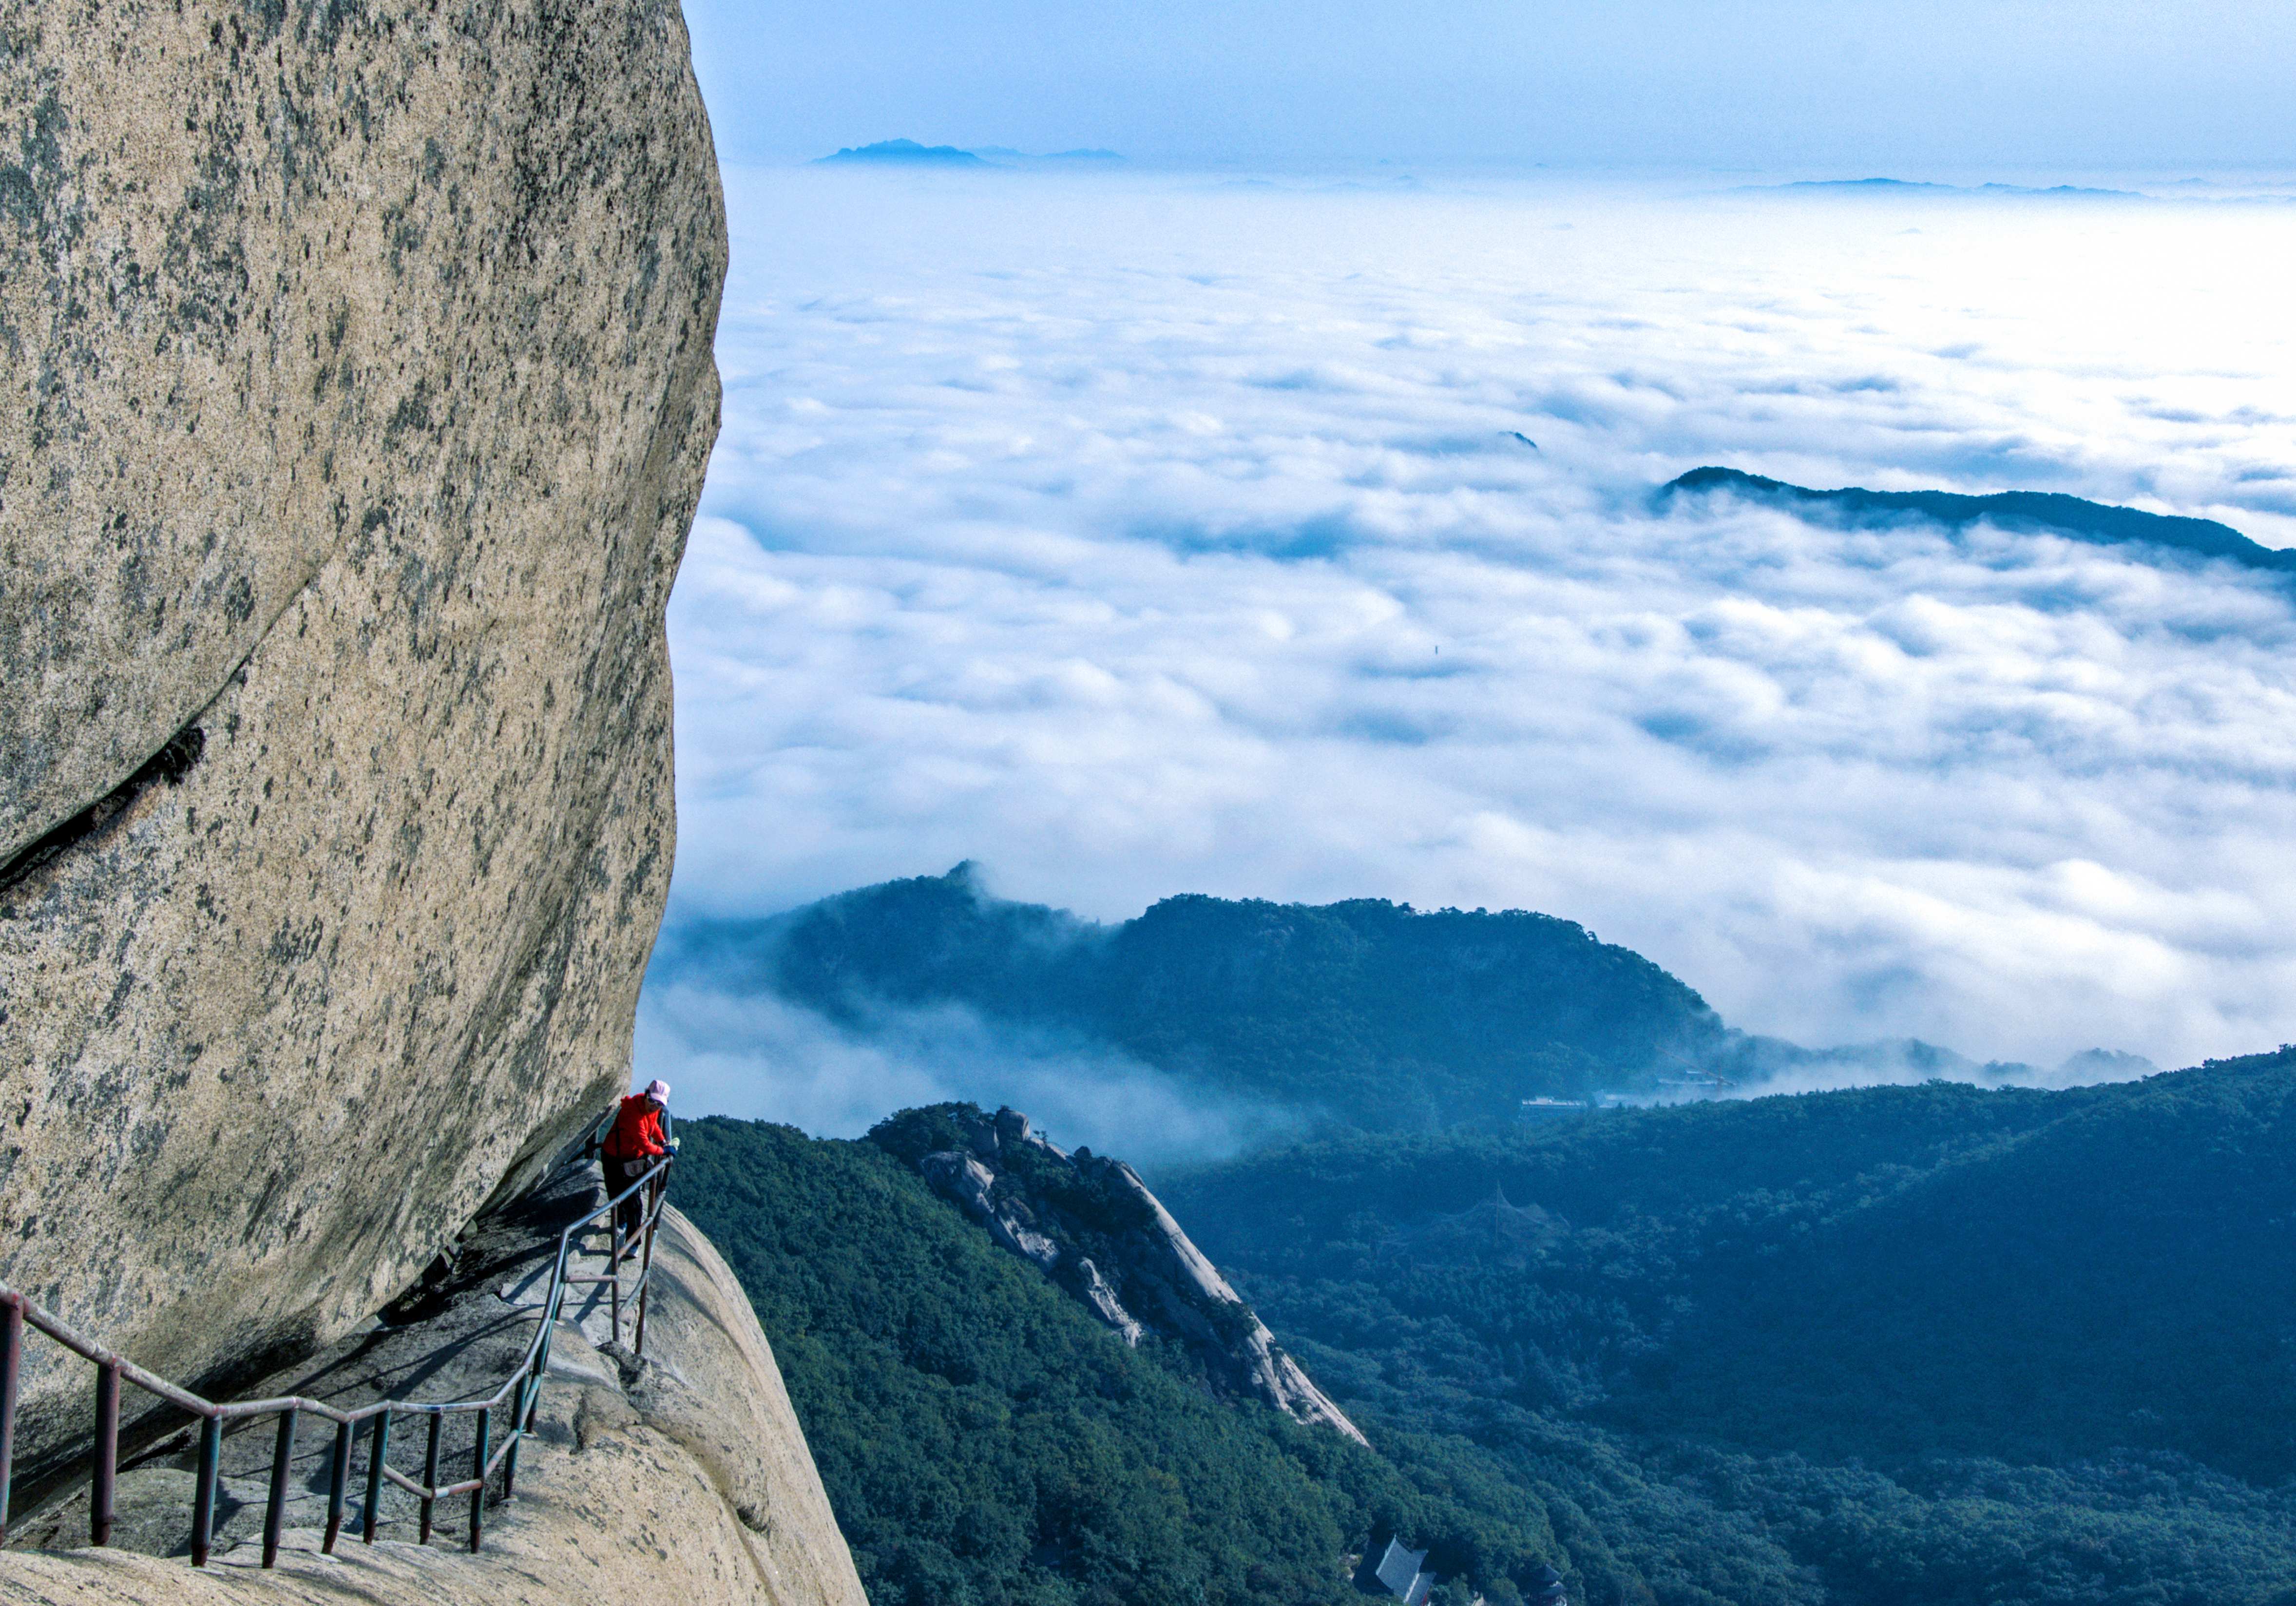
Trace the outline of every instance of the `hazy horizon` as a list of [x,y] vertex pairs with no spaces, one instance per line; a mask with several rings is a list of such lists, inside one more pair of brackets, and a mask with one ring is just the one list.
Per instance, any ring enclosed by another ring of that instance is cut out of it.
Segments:
[[1756,168],[1854,177],[1895,167],[2029,173],[2296,165],[2285,103],[2285,63],[2296,58],[2296,12],[2245,0],[2205,0],[2168,10],[2123,0],[1898,3],[1846,9],[1809,0],[1652,1],[1597,9],[1475,0],[1435,13],[1354,3],[1310,8],[1292,0],[1236,0],[1081,12],[1037,0],[932,0],[828,11],[696,0],[685,8],[722,156],[736,164],[807,157],[887,138],[1046,151],[1101,146],[1157,163],[1373,161],[1583,168]]

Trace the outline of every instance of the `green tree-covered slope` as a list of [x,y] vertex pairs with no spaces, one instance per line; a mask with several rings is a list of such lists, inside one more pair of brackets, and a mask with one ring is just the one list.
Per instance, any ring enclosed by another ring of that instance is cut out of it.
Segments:
[[1343,1561],[1375,1531],[1401,1531],[1495,1603],[1505,1603],[1557,1545],[1537,1493],[1464,1440],[1402,1431],[1384,1435],[1380,1454],[1256,1405],[1216,1401],[1184,1353],[1152,1341],[1131,1350],[1032,1266],[1001,1250],[891,1155],[870,1143],[816,1141],[786,1127],[714,1118],[683,1123],[676,1200],[724,1250],[759,1314],[873,1606],[1162,1605],[1352,1600]]
[[1255,1406],[1215,1402],[1183,1353],[1126,1349],[1032,1267],[999,1250],[882,1149],[719,1119],[688,1124],[679,1199],[728,1251],[775,1341],[832,1496],[876,1602],[1343,1601],[1338,1555],[1392,1524],[1500,1603],[1545,1556],[1565,1565],[1580,1606],[2291,1606],[2296,1593],[2296,1052],[2120,1086],[2052,1094],[1939,1085],[1591,1115],[1537,1130],[1347,1135],[1162,1181],[1165,1201],[1374,1442],[1374,1454]]
[[992,899],[962,865],[946,876],[902,880],[840,895],[767,922],[685,922],[666,934],[654,964],[657,978],[704,975],[726,990],[771,992],[856,1026],[886,1007],[962,1004],[996,1020],[1070,1034],[1232,1094],[1250,1095],[1348,1126],[1404,1131],[1511,1114],[1520,1098],[1627,1086],[1689,1061],[1720,1063],[1763,1046],[1726,1029],[1696,992],[1648,960],[1554,917],[1524,912],[1428,912],[1368,898],[1319,906],[1178,896],[1116,927],[1092,925],[1056,909]]
[[1162,1183],[1167,1203],[1357,1422],[1464,1435],[1587,1512],[1611,1550],[1659,1602],[2289,1602],[2296,1592],[2296,1056],[2286,1051],[2123,1086],[2050,1094],[1935,1085],[1592,1115],[1538,1131],[1335,1139]]

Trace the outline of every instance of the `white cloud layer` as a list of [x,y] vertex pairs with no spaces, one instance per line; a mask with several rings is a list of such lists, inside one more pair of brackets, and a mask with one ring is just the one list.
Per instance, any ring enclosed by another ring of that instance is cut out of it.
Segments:
[[1707,462],[1823,487],[2046,489],[2225,520],[2271,545],[2296,545],[2296,341],[2283,286],[2296,208],[1706,195],[1571,184],[1242,186],[1185,177],[919,176],[800,171],[728,175],[736,255],[719,341],[726,422],[671,615],[679,717],[679,907],[760,914],[855,885],[981,859],[1004,894],[1119,918],[1170,892],[1530,907],[1573,918],[1683,975],[1735,1025],[1814,1044],[1916,1035],[1977,1056],[2049,1063],[2098,1044],[2177,1064],[2296,1037],[2296,612],[2285,581],[2021,535],[1829,530],[1732,504],[1654,511],[1648,488]]

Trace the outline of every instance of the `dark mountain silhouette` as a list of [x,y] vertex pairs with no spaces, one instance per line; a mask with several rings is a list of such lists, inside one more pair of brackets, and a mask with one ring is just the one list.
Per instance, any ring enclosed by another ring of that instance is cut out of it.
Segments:
[[881,142],[859,147],[842,148],[830,156],[819,159],[816,165],[863,163],[890,165],[981,167],[989,166],[974,153],[952,146],[925,146],[906,138]]
[[1968,186],[1878,176],[1854,180],[1816,180],[1753,187],[1800,193],[1824,193],[2041,198],[2045,199],[2131,201],[2150,199],[2140,193],[2073,185],[2030,186],[1996,183]]
[[687,980],[724,994],[781,996],[863,1033],[890,1012],[955,1004],[1038,1036],[1118,1053],[1212,1091],[1273,1105],[1308,1122],[1389,1131],[1515,1118],[1525,1098],[1581,1100],[1609,1092],[1671,1101],[1791,1079],[1790,1086],[1943,1077],[1973,1083],[2056,1085],[2133,1077],[2154,1069],[2137,1057],[2094,1050],[2051,1070],[2016,1062],[1982,1062],[1913,1038],[1814,1049],[1727,1027],[1693,988],[1643,955],[1600,940],[1570,921],[1524,911],[1425,911],[1373,898],[1316,906],[1191,895],[1164,899],[1136,918],[1113,926],[987,895],[968,862],[946,873],[864,887],[767,920],[679,921],[665,928],[649,974],[656,984]]
[[1852,528],[1881,529],[1919,520],[1962,530],[1983,521],[2004,529],[2047,533],[2096,545],[2148,546],[2278,574],[2296,573],[2296,551],[2267,548],[2218,521],[2148,512],[2055,493],[2009,492],[1979,496],[1935,491],[1885,492],[1856,488],[1819,491],[1717,465],[1693,469],[1660,488],[1663,501],[1687,494],[1725,494],[1779,506],[1801,517]]
[[1053,908],[995,899],[963,864],[945,875],[898,881],[840,895],[768,921],[679,923],[657,946],[656,976],[704,974],[719,988],[774,993],[856,1028],[883,1010],[960,1004],[988,1019],[1071,1035],[1226,1093],[1250,1095],[1352,1126],[1390,1130],[1512,1116],[1520,1099],[1542,1094],[1582,1097],[1716,1064],[1764,1066],[1806,1052],[1730,1032],[1695,991],[1651,961],[1557,917],[1520,911],[1425,911],[1373,898],[1315,906],[1190,895],[1164,899],[1134,920],[1106,927]]

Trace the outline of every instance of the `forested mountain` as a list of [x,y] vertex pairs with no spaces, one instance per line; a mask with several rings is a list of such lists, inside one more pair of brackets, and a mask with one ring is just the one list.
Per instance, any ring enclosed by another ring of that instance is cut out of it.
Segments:
[[[2288,1602],[2296,1592],[2296,1050],[2127,1084],[2056,1094],[1934,1085],[1591,1115],[1517,1135],[1352,1136],[1204,1171],[1163,1186],[1174,1211],[1358,1422],[1456,1431],[1512,1460],[1527,1483],[1554,1480],[1558,1454],[1585,1470],[1618,1458],[1587,1506],[1662,1601]],[[1759,1536],[1775,1553],[1755,1577],[1733,1534]]]
[[[1664,970],[1558,919],[1354,902],[1316,907],[1183,897],[1116,927],[986,897],[963,869],[836,897],[768,922],[682,927],[657,963],[791,998],[862,1030],[887,1012],[956,1003],[992,1021],[1113,1045],[1172,1075],[1320,1112],[1311,1141],[1152,1180],[1165,1204],[1372,1447],[1316,1435],[1250,1399],[1222,1403],[1185,1348],[1152,1340],[1134,1351],[877,1143],[815,1143],[783,1128],[699,1123],[680,1192],[740,1270],[782,1355],[839,1512],[879,1601],[1338,1600],[1345,1556],[1391,1528],[1468,1590],[1505,1603],[1550,1556],[1582,1606],[2296,1606],[2296,1049],[2062,1093],[1941,1083],[1505,1120],[1521,1096],[1652,1086],[1692,1067],[1748,1079],[1816,1054],[1734,1031]],[[1908,1043],[1831,1053],[1969,1077],[2007,1072]],[[930,1110],[879,1129],[903,1150]]]
[[723,987],[771,991],[854,1026],[882,1009],[960,1003],[993,1020],[1065,1032],[1179,1075],[1355,1126],[1391,1130],[1510,1115],[1520,1098],[1640,1085],[1685,1061],[1720,1061],[1756,1041],[1728,1031],[1696,992],[1648,960],[1558,918],[1520,911],[1423,913],[1378,899],[1313,906],[1188,896],[1164,899],[1131,922],[1101,927],[1054,909],[989,898],[963,864],[947,875],[898,881],[844,894],[766,922],[685,922],[666,933],[655,974],[709,973]]
[[1464,1606],[1469,1586],[1505,1606],[1547,1556],[1562,1557],[1537,1492],[1508,1479],[1497,1459],[1462,1441],[1393,1431],[1375,1454],[1327,1427],[1300,1425],[1266,1405],[1218,1401],[1186,1348],[1152,1337],[1130,1348],[1035,1267],[1004,1251],[891,1152],[870,1142],[815,1141],[789,1127],[714,1118],[682,1123],[677,1202],[719,1245],[758,1310],[873,1606],[1035,1606],[1349,1602],[1348,1561],[1376,1534],[1404,1533],[1457,1580],[1438,1601]]
[[2048,1085],[2136,1076],[2153,1068],[2134,1056],[2091,1050],[2050,1073],[2025,1064],[1978,1062],[1916,1039],[1814,1049],[1727,1028],[1696,991],[1650,960],[1556,917],[1524,911],[1425,911],[1373,898],[1316,906],[1189,895],[1163,899],[1133,920],[1103,926],[1054,908],[994,898],[964,864],[948,873],[860,888],[767,920],[679,920],[663,930],[649,985],[689,984],[731,996],[775,996],[865,1036],[906,1012],[960,1005],[995,1028],[1020,1028],[1034,1041],[1124,1056],[1228,1100],[1265,1105],[1295,1129],[1432,1131],[1463,1122],[1506,1123],[1525,1098],[1683,1097],[1712,1091],[1720,1080],[1747,1090],[1787,1075],[1833,1082],[1951,1079]]
[[837,1509],[877,1601],[1337,1601],[1340,1565],[1384,1524],[1498,1603],[1550,1555],[1582,1606],[2288,1606],[2296,1582],[2296,1050],[2127,1084],[2055,1093],[1931,1085],[1580,1115],[1533,1129],[1347,1134],[1160,1181],[1171,1211],[1372,1441],[1369,1452],[1250,1402],[1219,1403],[1177,1347],[1128,1348],[881,1147],[721,1120],[690,1123],[679,1198],[726,1250],[774,1340]]

